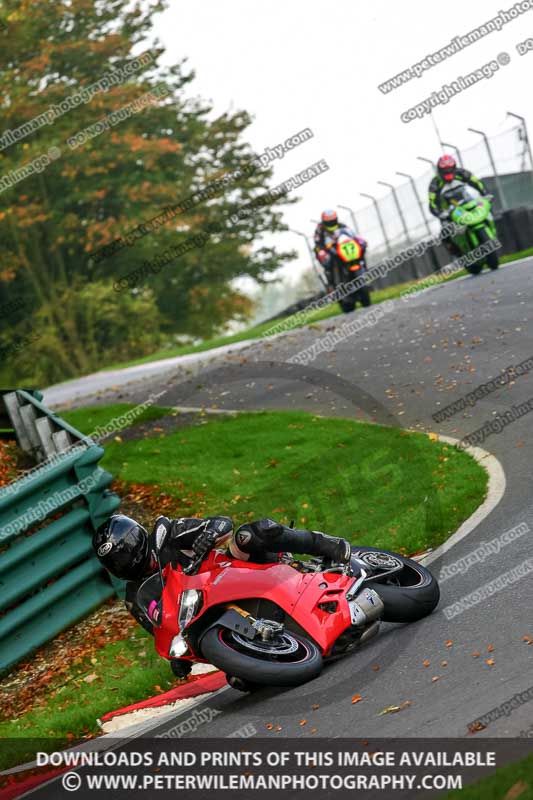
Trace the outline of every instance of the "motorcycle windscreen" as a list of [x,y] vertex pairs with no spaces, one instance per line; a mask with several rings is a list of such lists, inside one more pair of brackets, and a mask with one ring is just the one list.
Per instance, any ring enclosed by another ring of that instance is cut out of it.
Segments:
[[358,261],[362,255],[362,247],[356,240],[345,237],[340,237],[338,243],[337,241],[336,250],[337,254],[341,260],[345,262]]
[[159,573],[154,573],[141,584],[136,594],[136,602],[139,607],[150,623],[155,622],[148,613],[148,610],[152,602],[157,602],[161,599],[162,593],[161,583]]

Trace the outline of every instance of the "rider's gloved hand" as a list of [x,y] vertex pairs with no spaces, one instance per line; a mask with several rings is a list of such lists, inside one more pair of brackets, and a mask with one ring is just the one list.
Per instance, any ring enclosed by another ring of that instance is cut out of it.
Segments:
[[216,532],[211,530],[207,529],[198,536],[192,545],[192,549],[196,556],[201,557],[207,554],[215,545],[218,537]]
[[321,264],[324,264],[328,259],[328,254],[326,250],[320,250],[317,255],[317,257]]

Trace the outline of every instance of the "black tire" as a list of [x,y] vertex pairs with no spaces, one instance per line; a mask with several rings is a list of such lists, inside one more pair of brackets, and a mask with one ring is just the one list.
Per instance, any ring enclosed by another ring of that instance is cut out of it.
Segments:
[[[495,250],[487,255],[484,259],[483,264],[485,264],[492,270],[498,269],[499,265],[499,256]],[[477,232],[477,234],[480,245],[485,244],[492,240],[487,233],[486,230],[482,229]]]
[[[499,266],[499,257],[496,251],[494,251],[485,256],[484,263],[492,270],[496,270]],[[482,244],[486,243],[490,241],[490,237],[483,230],[483,236],[479,237]]]
[[265,655],[259,652],[255,656],[253,649],[244,652],[232,631],[218,625],[209,629],[203,636],[200,642],[200,648],[203,656],[211,663],[228,674],[260,686],[293,686],[300,685],[318,676],[322,670],[323,662],[319,648],[310,640],[291,632],[285,632],[285,636],[297,643],[300,654],[297,661],[266,660]]
[[438,604],[440,596],[440,590],[437,581],[428,569],[416,562],[397,553],[376,548],[354,546],[351,550],[359,556],[365,553],[375,553],[388,555],[400,560],[404,565],[403,570],[391,576],[390,582],[374,581],[369,581],[366,585],[374,589],[380,596],[385,606],[383,620],[389,622],[401,623],[414,622],[432,613]]
[[486,256],[485,260],[490,269],[494,271],[499,268],[499,258],[497,252],[493,252]]
[[233,688],[244,693],[254,693],[261,690],[265,689],[265,686],[258,684],[253,683],[250,681],[241,679],[231,675],[226,674],[226,679],[229,685]]
[[349,313],[354,311],[356,303],[356,299],[353,295],[339,300],[339,304],[341,308],[344,313]]
[[368,287],[364,287],[358,291],[358,297],[363,307],[369,307],[371,304],[371,296]]
[[483,264],[477,263],[466,266],[465,269],[472,275],[479,275],[481,272],[483,268]]

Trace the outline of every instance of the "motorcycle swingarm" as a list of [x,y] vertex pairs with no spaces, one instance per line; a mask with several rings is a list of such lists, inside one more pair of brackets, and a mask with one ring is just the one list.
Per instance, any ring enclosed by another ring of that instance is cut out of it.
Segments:
[[238,633],[251,640],[255,638],[257,634],[257,630],[253,626],[254,619],[251,616],[240,613],[234,609],[229,609],[208,628],[207,631],[214,627],[221,626]]

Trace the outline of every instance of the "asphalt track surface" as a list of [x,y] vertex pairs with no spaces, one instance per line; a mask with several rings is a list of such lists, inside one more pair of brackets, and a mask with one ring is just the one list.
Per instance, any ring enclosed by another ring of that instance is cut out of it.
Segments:
[[[134,372],[113,373],[113,389],[105,372],[45,391],[45,402],[59,405],[76,396],[76,405],[114,400],[142,403],[150,393],[167,389],[159,404],[224,409],[302,409],[326,415],[369,420],[461,438],[517,404],[533,398],[533,375],[525,373],[443,424],[432,420],[433,413],[533,354],[532,289],[533,258],[508,265],[497,272],[444,284],[407,301],[397,300],[383,318],[319,356],[307,367],[286,364],[288,357],[313,344],[328,331],[368,311],[358,311],[266,341],[256,342],[233,351],[199,356]],[[202,738],[227,736],[250,724],[260,736],[310,738],[315,727],[317,736],[464,737],[468,724],[527,690],[530,699],[496,719],[475,737],[517,736],[533,722],[533,648],[522,639],[533,634],[533,571],[448,620],[442,610],[492,580],[533,558],[533,494],[532,473],[533,411],[489,436],[482,445],[503,465],[507,482],[503,499],[482,523],[430,568],[438,576],[441,569],[525,521],[531,530],[489,557],[443,583],[440,606],[429,618],[409,626],[384,625],[381,635],[350,656],[327,666],[319,678],[294,690],[267,689],[251,696],[227,688],[201,704],[220,712],[191,735]],[[159,735],[189,717],[190,711],[155,725],[149,735]],[[411,704],[398,713],[378,713],[408,700]],[[354,694],[362,695],[361,703],[351,703]]]

